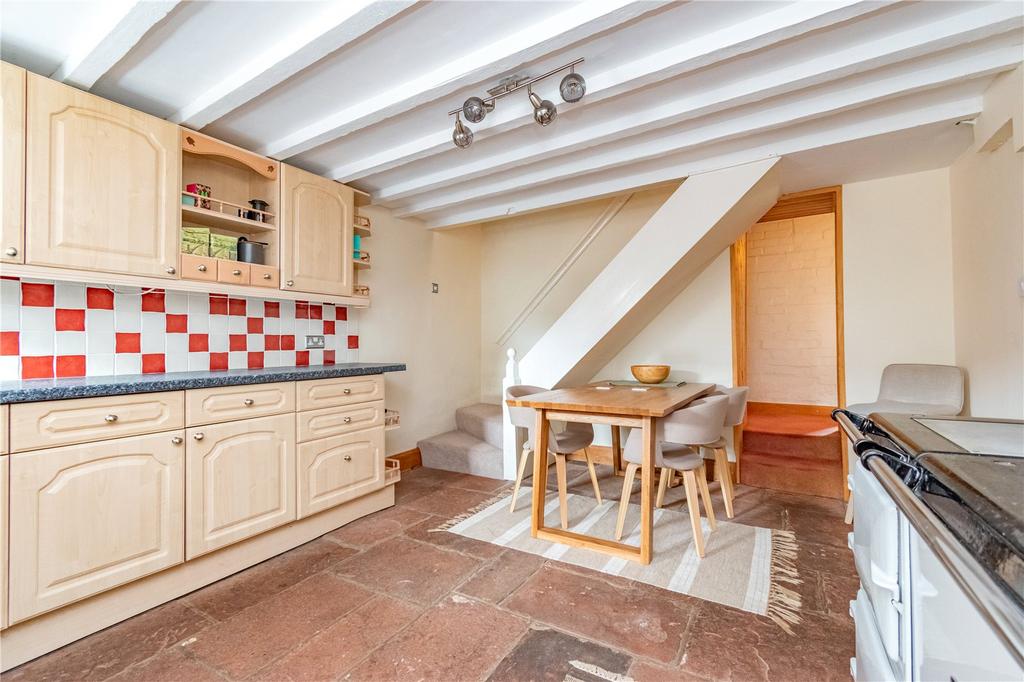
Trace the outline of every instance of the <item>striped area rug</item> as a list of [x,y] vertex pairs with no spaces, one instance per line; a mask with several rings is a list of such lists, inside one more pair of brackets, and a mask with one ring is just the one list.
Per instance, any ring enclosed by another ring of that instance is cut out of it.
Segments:
[[[800,596],[790,587],[801,582],[796,567],[797,544],[791,531],[774,530],[718,520],[716,530],[710,533],[707,518],[702,519],[706,538],[705,557],[700,559],[695,552],[688,512],[676,509],[655,509],[654,556],[651,564],[644,566],[639,563],[589,550],[532,538],[530,530],[531,488],[525,486],[520,490],[516,513],[509,513],[510,494],[483,504],[437,529],[629,579],[769,617],[789,632],[790,625],[800,622]],[[570,494],[568,498],[569,526],[572,531],[607,539],[613,539],[619,500],[606,500],[599,506],[592,497]],[[639,505],[631,504],[626,518],[623,542],[639,547]],[[548,491],[546,508],[546,526],[559,527],[558,493]]]

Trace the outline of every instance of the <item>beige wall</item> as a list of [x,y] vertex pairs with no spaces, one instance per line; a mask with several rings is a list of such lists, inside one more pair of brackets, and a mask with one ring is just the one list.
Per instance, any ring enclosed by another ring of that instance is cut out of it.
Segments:
[[[364,244],[374,257],[372,270],[360,272],[359,281],[371,286],[372,306],[358,314],[361,362],[396,361],[407,363],[408,371],[387,375],[387,407],[401,411],[402,428],[387,433],[387,454],[394,454],[414,447],[419,440],[454,428],[454,409],[478,401],[480,381],[480,229],[475,227],[446,231],[428,231],[421,222],[395,219],[388,210],[370,207],[361,211],[372,220],[374,236]],[[431,294],[431,282],[439,283],[439,294]]]
[[747,382],[750,387],[749,400],[761,402],[835,406],[837,402],[836,350],[835,231],[834,214],[821,215],[755,224],[747,234]]
[[952,234],[949,195],[949,169],[941,169],[844,185],[843,194],[844,313],[847,403],[875,401],[883,368],[890,363],[922,363],[955,364],[953,309]]

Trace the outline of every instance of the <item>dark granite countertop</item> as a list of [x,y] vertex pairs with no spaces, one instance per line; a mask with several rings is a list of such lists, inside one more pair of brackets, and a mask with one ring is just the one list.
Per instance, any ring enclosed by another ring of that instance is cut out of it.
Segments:
[[200,371],[153,374],[73,378],[0,381],[0,404],[17,403],[168,391],[226,386],[370,375],[406,370],[405,363],[341,363],[335,365],[282,367],[259,369],[241,369],[218,371]]

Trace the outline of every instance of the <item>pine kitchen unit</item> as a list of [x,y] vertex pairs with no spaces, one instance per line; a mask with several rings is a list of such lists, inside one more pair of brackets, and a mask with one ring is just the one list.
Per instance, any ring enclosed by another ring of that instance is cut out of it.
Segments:
[[9,382],[0,391],[0,549],[8,559],[0,563],[2,666],[4,670],[304,543],[356,519],[394,504],[394,477],[384,455],[384,372],[405,370],[402,364],[219,372],[196,372],[37,385]]

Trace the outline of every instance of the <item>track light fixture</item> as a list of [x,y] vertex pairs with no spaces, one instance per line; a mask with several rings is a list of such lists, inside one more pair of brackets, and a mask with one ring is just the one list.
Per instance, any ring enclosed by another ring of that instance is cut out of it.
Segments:
[[534,109],[533,116],[535,121],[542,126],[547,126],[557,118],[557,109],[554,103],[533,92],[532,85],[537,82],[567,69],[571,71],[562,78],[559,88],[563,101],[573,103],[580,101],[586,92],[586,82],[582,75],[575,72],[575,66],[583,62],[583,57],[536,77],[512,76],[503,80],[498,86],[488,91],[489,97],[483,98],[473,96],[468,98],[460,109],[451,110],[448,114],[456,117],[455,127],[452,136],[453,142],[457,147],[465,149],[473,143],[473,133],[461,120],[462,115],[470,123],[480,123],[494,108],[497,100],[526,86],[529,100]]

